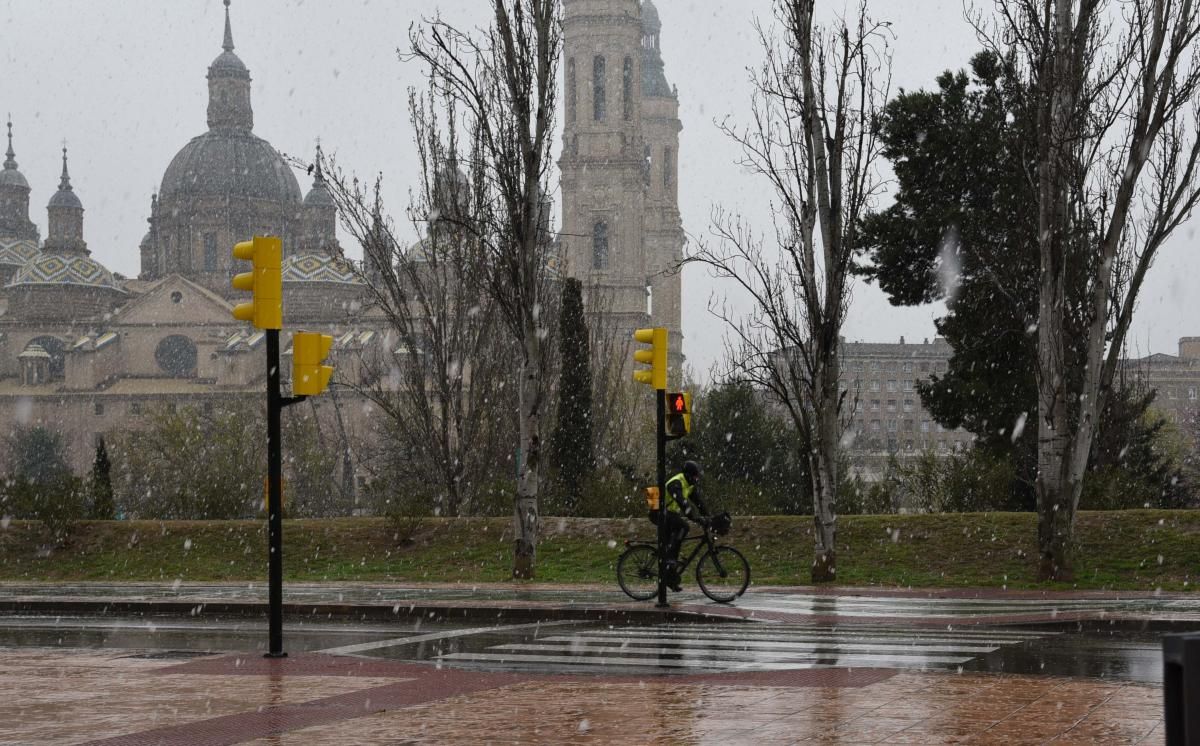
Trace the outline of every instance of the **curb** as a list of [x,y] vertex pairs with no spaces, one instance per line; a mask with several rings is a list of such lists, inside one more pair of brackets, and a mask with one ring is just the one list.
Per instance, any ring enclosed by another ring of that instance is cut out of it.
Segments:
[[[568,620],[626,623],[697,622],[753,623],[752,619],[683,608],[658,609],[651,606],[626,608],[594,606],[545,607],[506,604],[482,605],[463,605],[431,603],[363,604],[343,603],[304,603],[284,602],[283,613],[289,617],[323,617],[352,618],[364,621],[386,621],[416,617],[437,621],[494,621],[498,620],[527,622]],[[267,602],[241,602],[221,600],[174,601],[170,600],[135,601],[118,599],[0,599],[0,615],[24,614],[144,615],[231,616],[265,616],[268,612]]]

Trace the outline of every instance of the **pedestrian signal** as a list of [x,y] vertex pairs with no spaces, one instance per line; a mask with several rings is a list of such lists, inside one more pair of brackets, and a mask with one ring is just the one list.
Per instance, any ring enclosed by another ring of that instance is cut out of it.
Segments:
[[668,337],[666,328],[647,328],[635,330],[634,335],[635,342],[651,345],[649,349],[637,349],[634,353],[635,363],[642,363],[650,366],[649,370],[641,369],[635,370],[633,374],[633,381],[646,384],[657,390],[665,390],[667,378],[667,355]]
[[666,395],[666,406],[667,410],[665,421],[666,435],[671,438],[682,438],[690,433],[691,425],[691,395],[687,392],[673,392]]

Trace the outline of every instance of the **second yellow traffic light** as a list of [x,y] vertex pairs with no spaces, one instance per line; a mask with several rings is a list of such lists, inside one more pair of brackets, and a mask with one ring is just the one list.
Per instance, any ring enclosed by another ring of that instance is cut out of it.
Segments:
[[293,336],[293,394],[297,396],[306,396],[319,395],[325,391],[334,370],[332,366],[323,364],[323,360],[329,354],[333,341],[333,336],[308,332],[296,332]]
[[232,312],[234,319],[252,322],[256,328],[278,330],[282,328],[282,276],[281,269],[282,247],[280,238],[271,236],[255,236],[253,240],[237,243],[233,248],[234,258],[253,262],[253,271],[235,275],[232,280],[232,288],[240,290],[251,291],[253,300],[236,305]]
[[634,352],[634,362],[649,364],[650,370],[635,370],[633,374],[633,381],[649,385],[654,389],[665,390],[667,382],[667,358],[668,336],[666,328],[641,328],[634,332],[634,339],[639,343],[651,345],[649,349],[639,349]]

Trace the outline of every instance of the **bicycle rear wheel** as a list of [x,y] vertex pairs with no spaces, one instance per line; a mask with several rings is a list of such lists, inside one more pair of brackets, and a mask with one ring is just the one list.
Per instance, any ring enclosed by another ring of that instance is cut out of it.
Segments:
[[743,594],[750,583],[750,568],[748,562],[739,551],[731,547],[722,545],[716,547],[701,558],[696,568],[696,580],[704,594],[714,601],[721,603],[731,602]]
[[617,563],[617,579],[622,590],[634,600],[649,600],[656,595],[658,587],[658,571],[659,559],[657,551],[649,545],[632,545],[620,556]]

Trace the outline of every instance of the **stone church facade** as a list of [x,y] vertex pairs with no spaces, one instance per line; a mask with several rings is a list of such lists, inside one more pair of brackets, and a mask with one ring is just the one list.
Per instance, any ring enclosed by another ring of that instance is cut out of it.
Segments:
[[[361,351],[381,343],[381,320],[364,304],[365,290],[352,266],[331,258],[337,251],[336,208],[319,167],[305,195],[292,169],[269,143],[254,133],[249,70],[235,53],[227,0],[222,51],[208,68],[207,130],[186,144],[166,167],[158,193],[151,198],[149,229],[140,245],[141,272],[135,280],[115,275],[91,257],[87,242],[83,198],[72,183],[66,149],[58,188],[47,204],[48,232],[44,242],[29,214],[31,187],[16,161],[12,123],[8,123],[8,146],[0,181],[0,417],[6,434],[18,425],[39,425],[62,434],[75,473],[87,473],[99,438],[149,426],[153,413],[189,405],[206,410],[240,404],[249,411],[261,400],[265,375],[264,334],[231,317],[232,301],[247,299],[230,287],[232,275],[249,267],[234,267],[231,246],[256,234],[280,235],[284,244],[285,328],[282,339],[284,378],[290,378],[290,330],[330,332],[336,338],[332,359],[342,378],[355,375]],[[362,405],[344,391],[309,401],[324,430],[346,450],[370,437],[370,417]]]
[[[139,245],[140,273],[136,279],[117,276],[92,258],[86,239],[84,196],[72,181],[66,149],[58,187],[48,202],[46,240],[30,216],[31,186],[17,164],[12,122],[0,182],[0,416],[6,436],[17,425],[40,425],[62,434],[73,470],[87,474],[99,438],[149,426],[154,413],[189,406],[208,409],[261,402],[264,376],[263,333],[231,318],[232,303],[246,299],[229,285],[236,271],[230,247],[258,233],[282,237],[285,327],[282,337],[284,386],[290,377],[290,330],[331,333],[336,341],[330,358],[341,380],[361,378],[361,359],[387,353],[385,318],[370,306],[361,271],[337,259],[336,207],[318,167],[305,194],[291,166],[254,129],[250,71],[236,53],[227,0],[222,50],[207,69],[207,130],[184,145],[166,167],[158,192],[151,197],[147,232]],[[682,254],[683,236],[677,202],[678,101],[665,77],[659,49],[660,21],[650,0],[564,0],[564,148],[561,160],[563,212],[559,267],[602,295],[605,312],[622,331],[657,324],[671,329],[672,365],[681,365],[680,280],[673,268]],[[330,395],[309,400],[324,432],[345,451],[343,471],[361,446],[373,440],[373,410],[361,397],[331,388]],[[357,473],[337,475],[343,485],[363,480]],[[5,449],[0,448],[0,474],[7,469]]]

